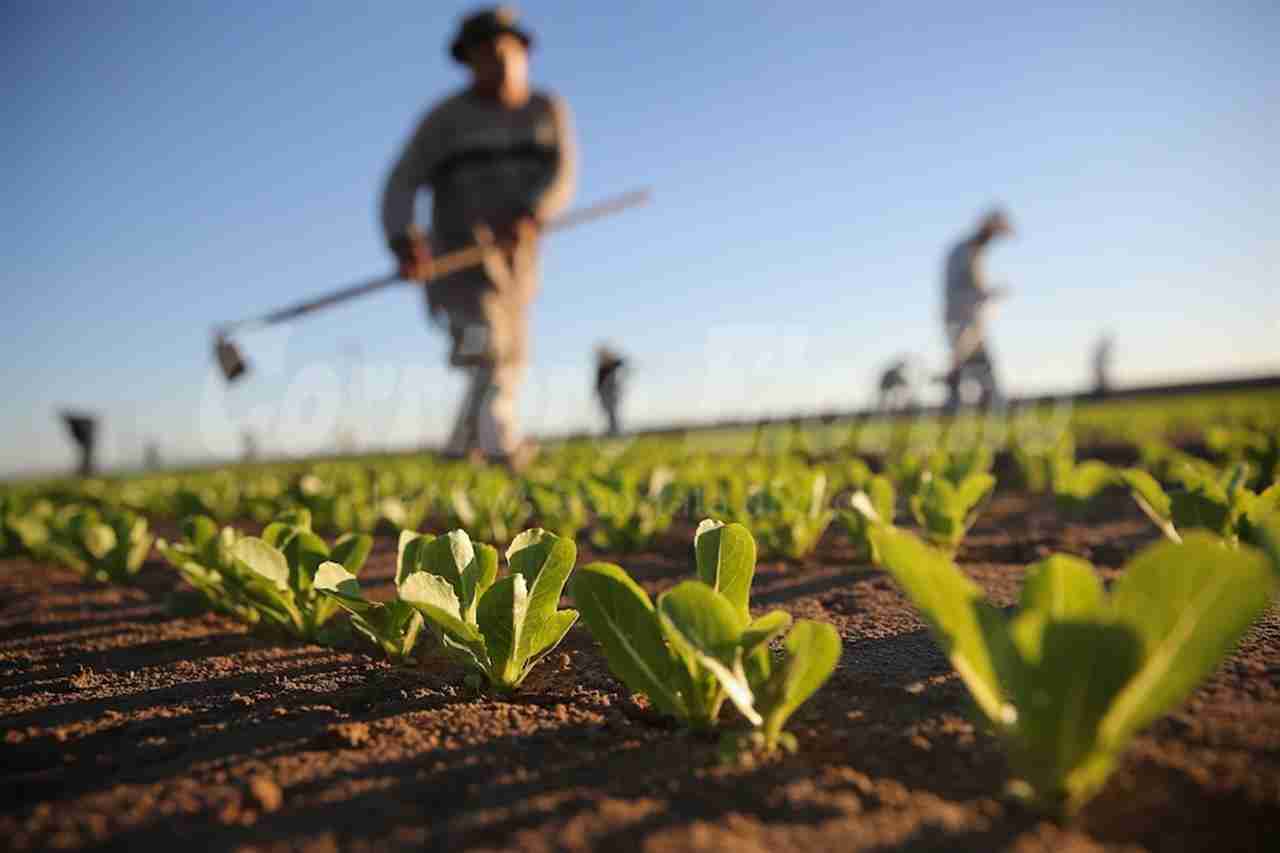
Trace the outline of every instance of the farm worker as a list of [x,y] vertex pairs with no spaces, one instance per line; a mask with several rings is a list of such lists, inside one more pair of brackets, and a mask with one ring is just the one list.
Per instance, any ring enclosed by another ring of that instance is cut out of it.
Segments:
[[983,216],[975,233],[959,242],[949,253],[945,265],[945,330],[951,352],[950,370],[942,377],[948,386],[947,409],[955,409],[960,403],[960,387],[966,376],[975,379],[981,386],[980,406],[989,407],[1001,398],[986,345],[984,317],[986,306],[992,301],[1006,296],[1006,290],[989,286],[981,269],[981,255],[994,239],[1012,233],[1012,227],[1004,211],[994,210]]
[[905,357],[900,357],[889,365],[882,373],[878,385],[879,394],[877,408],[885,413],[897,410],[910,410],[914,408],[915,402],[910,375],[910,360]]
[[1104,396],[1111,391],[1111,368],[1114,350],[1114,336],[1108,333],[1102,336],[1095,345],[1091,361],[1094,375],[1094,396]]
[[618,411],[622,388],[622,381],[626,363],[624,358],[606,345],[599,345],[596,350],[596,393],[607,419],[607,435],[616,436],[620,434],[620,422]]
[[[483,265],[453,273],[427,285],[428,314],[451,334],[450,365],[470,371],[470,381],[444,454],[458,459],[476,452],[515,469],[524,466],[535,449],[520,438],[516,421],[516,397],[528,363],[528,310],[539,286],[538,241],[541,226],[567,206],[574,189],[576,150],[568,109],[560,97],[530,87],[528,54],[534,38],[507,8],[481,10],[465,17],[449,47],[452,58],[469,69],[470,84],[436,104],[420,121],[388,177],[382,197],[382,224],[403,278],[423,280],[431,274],[432,257],[478,242],[492,247]],[[413,222],[416,193],[424,187],[432,192],[432,211],[429,235]]]

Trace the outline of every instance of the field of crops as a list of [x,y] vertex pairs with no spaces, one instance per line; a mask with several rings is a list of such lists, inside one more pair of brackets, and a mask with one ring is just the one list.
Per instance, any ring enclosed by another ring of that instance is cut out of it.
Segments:
[[1272,391],[1221,399],[1145,400],[986,420],[863,422],[554,446],[521,475],[418,455],[294,462],[105,479],[25,482],[0,486],[0,783],[0,830],[9,849],[132,848],[177,841],[221,849],[344,849],[713,850],[1268,849],[1280,832],[1280,518],[1280,401]]

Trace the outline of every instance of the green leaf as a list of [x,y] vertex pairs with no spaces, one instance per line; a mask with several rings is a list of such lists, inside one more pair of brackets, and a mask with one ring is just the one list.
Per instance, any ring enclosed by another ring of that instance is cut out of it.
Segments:
[[695,535],[695,551],[698,577],[725,597],[741,616],[744,623],[749,617],[749,599],[756,561],[756,544],[750,533],[740,524],[726,524],[706,518],[699,526]]
[[475,613],[479,601],[487,590],[491,588],[497,579],[498,563],[498,552],[493,546],[477,542],[474,547],[475,558],[465,569],[461,578],[470,603],[463,616],[474,624],[476,618]]
[[708,656],[729,667],[740,665],[739,644],[746,620],[724,595],[700,581],[685,581],[659,596],[656,610],[667,641],[683,663],[689,686],[686,696],[694,725],[707,725],[714,722],[724,695],[715,673],[707,667],[703,658]]
[[728,598],[711,587],[698,581],[684,581],[659,596],[657,606],[660,621],[667,630],[667,639],[678,652],[688,654],[697,649],[722,661],[731,661],[734,652],[739,646],[745,623]]
[[1228,549],[1214,537],[1193,532],[1183,544],[1160,543],[1146,549],[1129,562],[1110,595],[1114,622],[1132,628],[1141,640],[1143,651],[1142,667],[1117,698],[1101,725],[1100,741],[1116,749],[1131,736],[1185,698],[1205,678],[1209,676],[1268,604],[1274,587],[1268,558],[1251,548]]
[[467,591],[463,589],[462,576],[464,571],[475,559],[474,547],[468,533],[462,530],[454,530],[423,545],[419,563],[423,570],[448,580],[454,587],[456,593],[465,611]]
[[740,644],[746,656],[760,648],[765,647],[774,639],[786,631],[792,625],[792,618],[787,612],[779,610],[768,613],[751,622],[741,634]]
[[100,523],[91,523],[84,527],[82,535],[82,542],[85,549],[95,560],[102,560],[117,547],[118,541],[116,533],[110,526]]
[[330,558],[329,546],[320,537],[307,529],[298,527],[281,548],[290,569],[290,586],[296,596],[303,598],[309,595],[312,587],[312,580],[320,564]]
[[773,611],[749,623],[742,635],[740,641],[743,657],[745,674],[750,684],[759,685],[767,679],[772,668],[772,659],[769,648],[769,643],[788,629],[792,621],[790,615],[784,611]]
[[1141,657],[1141,644],[1135,632],[1128,626],[1081,619],[1054,621],[1034,612],[1017,616],[1017,623],[1040,626],[1039,637],[1025,648],[1021,674],[1016,681],[1018,717],[1012,757],[1016,770],[1032,787],[1044,806],[1072,811],[1099,788],[1113,767],[1117,751],[1103,747],[1098,743],[1099,725],[1115,697],[1138,668]]
[[957,487],[955,495],[961,518],[968,516],[979,503],[991,494],[996,484],[996,480],[993,475],[986,473],[974,473],[967,476]]
[[677,662],[668,648],[649,597],[619,566],[596,562],[583,567],[576,572],[571,588],[572,597],[593,636],[603,649],[610,670],[633,691],[645,694],[660,711],[682,719],[687,716],[686,706],[674,685]]
[[942,554],[920,542],[908,533],[884,526],[871,529],[870,536],[881,557],[882,564],[902,588],[917,609],[968,688],[979,709],[997,729],[1006,727],[1016,719],[1016,711],[1010,705],[997,677],[997,665],[1002,672],[1014,669],[1007,663],[1015,653],[1002,615],[984,600],[981,590]]
[[1136,503],[1169,540],[1180,543],[1181,538],[1172,520],[1172,501],[1157,480],[1144,470],[1133,468],[1118,472],[1118,476],[1130,489]]
[[837,666],[841,652],[841,642],[838,632],[830,624],[808,620],[799,620],[784,641],[786,657],[776,673],[771,677],[769,687],[764,692],[763,722],[767,748],[776,748],[781,731],[792,714],[828,680]]
[[1101,617],[1104,605],[1103,588],[1090,563],[1079,558],[1063,555],[1054,555],[1027,568],[1020,600],[1019,615],[1032,612],[1057,621],[1097,619]]
[[421,534],[408,530],[404,530],[399,534],[397,556],[397,569],[395,581],[398,588],[408,575],[414,572],[425,570],[422,557],[422,551],[435,537],[430,534]]
[[236,541],[233,548],[233,555],[254,573],[267,581],[279,590],[289,591],[290,569],[284,554],[263,540],[253,537],[243,537]]
[[181,528],[184,536],[196,550],[201,551],[208,547],[217,540],[219,533],[218,525],[205,515],[187,517],[182,523]]
[[334,596],[343,607],[354,612],[367,613],[375,608],[373,603],[364,599],[357,578],[340,563],[326,560],[318,569],[314,581],[314,589],[318,592]]
[[523,660],[523,672],[521,680],[544,658],[558,646],[579,618],[579,613],[575,610],[567,609],[554,612],[548,621],[543,624],[539,632],[539,645],[530,644],[529,653]]
[[876,475],[868,481],[867,492],[871,504],[882,523],[891,525],[894,520],[896,500],[896,492],[891,479],[882,475]]
[[1067,480],[1065,491],[1072,497],[1079,500],[1087,500],[1091,498],[1115,481],[1115,475],[1112,468],[1105,463],[1097,460],[1087,460],[1074,466]]
[[457,596],[453,586],[448,580],[424,571],[410,573],[399,587],[399,598],[420,612],[445,646],[468,657],[483,671],[488,672],[489,659],[484,638],[476,627],[462,620]]
[[564,588],[576,562],[576,545],[571,541],[539,529],[518,534],[506,554],[513,572],[529,580],[529,601],[517,656],[522,662],[559,641],[564,633],[563,621],[557,618],[556,613]]
[[763,722],[763,718],[755,708],[755,698],[747,676],[743,668],[741,654],[735,653],[732,665],[727,665],[717,658],[699,649],[694,649],[692,653],[698,665],[706,670],[743,716],[754,726],[760,726]]
[[372,538],[365,534],[353,534],[349,533],[341,536],[334,542],[330,555],[331,560],[341,564],[345,569],[353,575],[358,575],[366,561],[372,547]]
[[518,686],[521,675],[521,661],[519,657],[525,620],[529,604],[528,591],[524,576],[517,573],[498,580],[480,600],[476,615],[484,640],[491,666],[489,674],[491,682],[500,687],[510,689]]

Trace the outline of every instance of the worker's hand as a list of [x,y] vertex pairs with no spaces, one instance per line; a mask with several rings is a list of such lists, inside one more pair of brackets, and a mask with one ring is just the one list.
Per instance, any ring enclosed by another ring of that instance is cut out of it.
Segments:
[[494,236],[498,242],[507,245],[518,245],[536,240],[540,232],[540,226],[535,217],[529,211],[521,211],[495,222],[491,226]]
[[399,262],[399,276],[406,280],[425,281],[431,276],[433,262],[430,250],[424,238],[419,234],[405,234],[392,241],[392,248]]

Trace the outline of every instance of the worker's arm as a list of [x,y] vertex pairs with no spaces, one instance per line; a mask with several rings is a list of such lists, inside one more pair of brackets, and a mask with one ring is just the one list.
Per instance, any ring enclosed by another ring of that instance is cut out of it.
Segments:
[[420,123],[403,150],[388,176],[382,193],[381,214],[382,226],[389,246],[399,260],[401,277],[408,279],[424,279],[429,275],[431,258],[425,232],[414,222],[414,207],[418,190],[429,184],[431,173],[440,157],[439,140],[439,110],[428,114]]
[[547,183],[538,190],[531,202],[531,212],[538,225],[545,224],[567,208],[576,187],[577,149],[571,115],[565,102],[557,96],[550,96],[552,118],[555,130],[557,157]]

